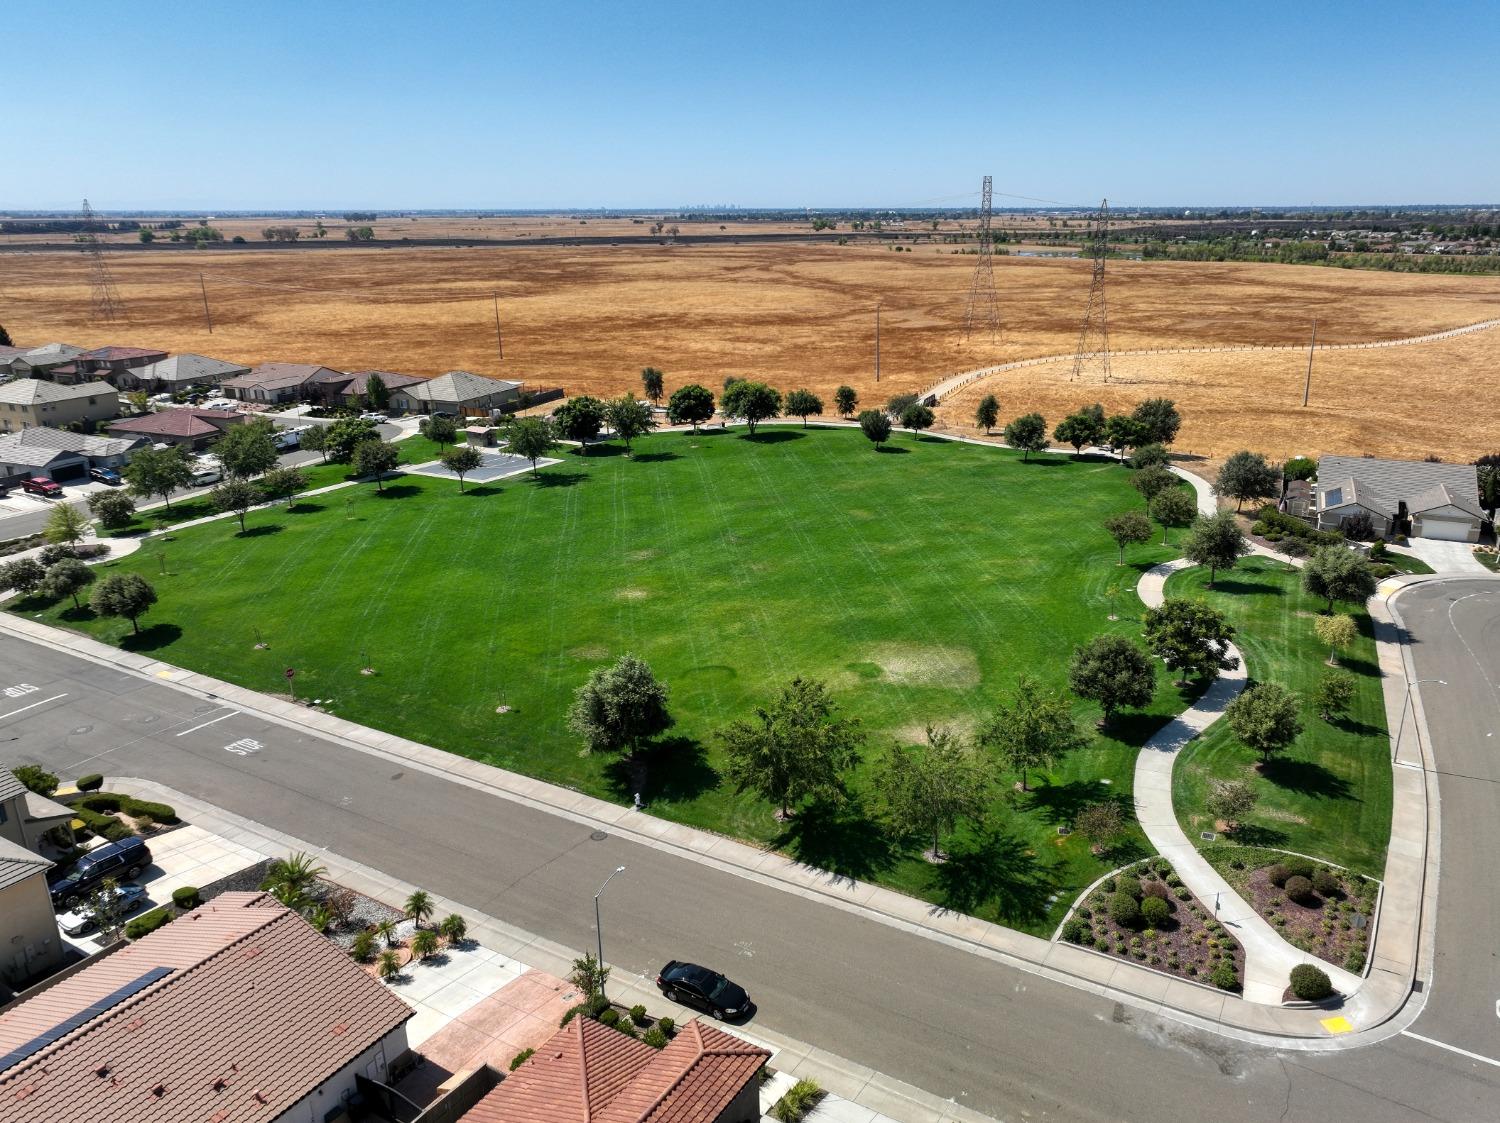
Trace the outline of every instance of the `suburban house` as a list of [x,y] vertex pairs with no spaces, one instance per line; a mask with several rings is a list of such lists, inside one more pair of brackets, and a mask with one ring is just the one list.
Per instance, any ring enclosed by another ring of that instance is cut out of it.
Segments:
[[1330,455],[1319,460],[1316,508],[1317,525],[1321,529],[1334,529],[1363,513],[1369,516],[1377,535],[1385,537],[1406,532],[1408,519],[1412,537],[1477,543],[1484,515],[1479,503],[1477,470],[1475,466]]
[[12,991],[20,989],[59,966],[66,953],[66,947],[60,937],[47,886],[47,872],[54,865],[51,861],[0,836],[0,1001],[9,1000]]
[[304,920],[263,892],[232,892],[221,896],[0,1013],[0,1106],[0,1118],[55,1123],[89,1120],[132,1123],[192,1120],[202,1123],[333,1123],[350,1118],[344,1109],[362,1081],[387,1082],[391,1063],[407,1051],[405,1025],[415,1011]]
[[144,390],[150,392],[173,392],[193,386],[215,386],[227,379],[249,374],[250,367],[244,365],[191,353],[184,353],[117,372],[112,379],[123,391]]
[[49,377],[51,372],[56,368],[72,364],[76,356],[84,352],[85,348],[63,343],[51,343],[24,351],[4,364],[3,370],[13,378]]
[[64,427],[76,423],[86,424],[113,419],[119,415],[119,398],[116,390],[106,382],[93,382],[77,385],[62,385],[27,377],[0,385],[0,433],[32,426]]
[[39,854],[43,834],[57,827],[68,827],[73,817],[72,809],[49,798],[30,791],[6,768],[0,767],[0,838]]
[[11,361],[27,352],[28,348],[10,345],[0,345],[0,377],[8,376]]
[[115,422],[109,427],[111,436],[126,438],[143,437],[153,442],[174,445],[184,445],[192,449],[200,449],[216,440],[232,425],[243,424],[245,416],[233,410],[215,410],[178,407]]
[[168,358],[168,353],[164,350],[121,346],[107,346],[83,352],[76,356],[74,362],[85,375],[109,376],[155,363]]
[[759,1075],[770,1056],[768,1051],[695,1019],[681,1028],[665,1048],[659,1050],[589,1018],[576,1017],[459,1119],[461,1123],[515,1123],[519,1121],[566,1120],[572,1123],[755,1123],[759,1118]]
[[85,478],[92,467],[118,468],[125,464],[133,452],[148,443],[143,437],[103,436],[76,433],[42,426],[37,426],[0,434],[0,476],[46,477],[61,482]]
[[426,382],[425,378],[384,371],[369,370],[356,372],[349,376],[349,381],[335,392],[333,396],[337,404],[350,407],[358,408],[366,404],[363,396],[367,394],[368,383],[371,376],[378,375],[388,391],[392,392]]
[[221,386],[226,396],[238,400],[271,404],[298,401],[322,396],[324,383],[343,383],[350,377],[346,374],[320,365],[268,362],[259,365],[245,374],[223,380]]
[[467,411],[478,413],[515,406],[519,402],[522,383],[496,379],[464,371],[451,371],[392,392],[391,407],[404,412],[435,413],[458,416]]

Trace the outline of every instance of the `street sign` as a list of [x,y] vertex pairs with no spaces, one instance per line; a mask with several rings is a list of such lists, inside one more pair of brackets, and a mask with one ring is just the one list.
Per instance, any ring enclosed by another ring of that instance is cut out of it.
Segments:
[[296,673],[295,669],[289,667],[284,672],[284,677],[289,680],[293,679]]

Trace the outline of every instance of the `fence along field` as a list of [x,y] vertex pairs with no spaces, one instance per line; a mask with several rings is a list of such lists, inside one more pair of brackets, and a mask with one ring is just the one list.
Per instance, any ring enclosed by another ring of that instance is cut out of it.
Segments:
[[[996,258],[1003,327],[999,340],[961,338],[963,306],[974,259],[947,246],[918,244],[908,253],[878,246],[758,245],[392,249],[238,253],[197,252],[115,254],[110,262],[129,316],[120,326],[89,325],[86,269],[80,254],[7,254],[0,289],[0,320],[18,341],[151,345],[254,362],[271,359],[433,374],[456,367],[605,395],[638,386],[638,370],[649,363],[667,371],[667,388],[698,380],[716,389],[727,375],[753,375],[786,389],[806,385],[825,396],[846,381],[868,402],[926,387],[952,372],[1072,350],[1087,289],[1087,263],[1071,259]],[[1179,444],[1204,453],[1248,445],[1278,456],[1325,449],[1465,459],[1500,446],[1500,417],[1485,407],[1500,355],[1500,329],[1401,348],[1319,353],[1311,408],[1299,409],[1305,356],[1287,352],[1119,358],[1111,385],[1069,385],[1067,363],[988,378],[960,394],[942,411],[943,424],[966,429],[973,395],[996,391],[1006,417],[1038,407],[1052,420],[1085,399],[1121,406],[1157,393],[1177,397],[1187,419]],[[1110,343],[1117,349],[1305,342],[1315,315],[1320,343],[1355,343],[1440,331],[1500,314],[1500,277],[1391,274],[1263,264],[1117,261],[1109,264]],[[873,383],[874,309],[881,302],[882,380]],[[198,286],[201,272],[213,306],[214,332],[206,331]],[[505,359],[497,360],[492,293],[499,296]]]

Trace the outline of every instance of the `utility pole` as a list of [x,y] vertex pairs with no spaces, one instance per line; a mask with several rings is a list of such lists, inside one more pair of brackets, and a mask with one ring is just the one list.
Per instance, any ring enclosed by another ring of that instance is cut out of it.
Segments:
[[965,309],[964,338],[966,342],[981,317],[987,323],[992,344],[1000,325],[999,311],[993,276],[993,247],[991,234],[993,179],[989,175],[983,176],[978,236],[978,259]]
[[213,328],[208,300],[206,292],[206,283],[204,278],[204,274],[200,272],[200,287],[206,324],[209,334],[213,334]]
[[1307,407],[1309,402],[1311,377],[1316,343],[1317,320],[1314,316],[1312,323],[1312,333],[1309,347],[1308,360],[1304,389],[1303,408]]
[[497,349],[498,359],[503,363],[503,341],[499,314],[498,309],[498,293],[492,294],[496,335],[497,341]]
[[882,300],[877,300],[875,316],[875,356],[874,379],[877,384],[880,380],[881,361],[880,348],[880,317]]

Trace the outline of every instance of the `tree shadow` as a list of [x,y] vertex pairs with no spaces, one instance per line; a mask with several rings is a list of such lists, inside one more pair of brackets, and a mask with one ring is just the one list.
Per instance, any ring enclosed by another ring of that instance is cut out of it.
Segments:
[[923,435],[915,438],[917,443],[932,444],[946,444],[950,443],[949,439],[937,436],[929,435]]
[[1357,657],[1352,657],[1342,654],[1338,663],[1339,668],[1346,670],[1353,674],[1364,677],[1378,677],[1380,673],[1378,666],[1374,661]]
[[1071,462],[1071,457],[1062,457],[1050,456],[1044,457],[1034,456],[1030,458],[1023,460],[1023,464],[1028,465],[1034,465],[1046,467],[1056,467],[1065,465]]
[[285,527],[281,524],[262,524],[260,525],[252,526],[236,534],[236,538],[252,538],[266,536],[281,532]]
[[853,796],[841,802],[814,800],[784,824],[781,833],[771,840],[774,847],[788,853],[799,863],[852,879],[867,879],[891,868],[899,857],[898,841],[889,830],[868,811],[860,797]]
[[1210,586],[1214,592],[1235,595],[1269,595],[1281,597],[1286,595],[1285,590],[1279,585],[1247,579],[1240,579],[1221,576]]
[[1054,889],[1049,872],[1030,850],[1026,842],[998,827],[988,827],[976,838],[955,844],[950,850],[948,860],[936,868],[936,881],[943,906],[972,914],[982,905],[993,901],[1000,916],[1012,922],[1033,922],[1046,917],[1050,907],[1047,899]]
[[80,606],[70,605],[59,613],[60,619],[72,622],[82,622],[97,619],[97,613],[86,603]]
[[324,511],[326,508],[324,504],[312,502],[298,501],[286,507],[287,513],[306,514],[310,514]]
[[481,484],[476,486],[468,487],[460,494],[468,496],[477,496],[482,497],[501,493],[502,489],[497,486]]
[[878,453],[891,454],[909,454],[910,450],[904,447],[884,444],[876,445],[876,450]]
[[172,623],[156,623],[142,629],[138,634],[133,632],[122,639],[120,645],[122,649],[134,652],[151,651],[171,645],[183,635],[181,627]]
[[[1110,721],[1100,731],[1101,735],[1111,738],[1131,747],[1140,748],[1172,718],[1147,712],[1123,711],[1114,714]],[[1168,682],[1167,690],[1173,689]]]
[[587,473],[581,472],[554,470],[550,470],[532,477],[535,486],[545,488],[570,487],[582,482],[588,478]]
[[586,453],[580,448],[572,448],[568,454],[584,459],[605,458],[626,455],[627,450],[623,445],[609,442],[590,443]]
[[1270,782],[1288,791],[1319,798],[1344,800],[1353,799],[1352,788],[1348,781],[1336,775],[1320,764],[1311,761],[1293,760],[1274,757],[1260,769],[1260,774]]
[[1076,780],[1061,784],[1045,783],[1034,788],[1022,797],[1029,809],[1036,811],[1047,822],[1053,824],[1069,824],[1084,807],[1110,797],[1110,788],[1097,780]]
[[390,499],[401,499],[421,494],[423,489],[413,484],[391,484],[376,492],[377,498]]
[[744,434],[742,439],[762,444],[777,444],[802,439],[805,435],[803,431],[784,429],[772,429],[757,432],[753,434]]
[[1328,723],[1344,732],[1359,736],[1373,736],[1383,731],[1374,724],[1356,720],[1346,716],[1340,716]]
[[681,459],[679,454],[669,450],[657,451],[659,452],[641,453],[634,456],[633,460],[638,463],[651,463],[671,461]]
[[660,739],[645,747],[633,758],[616,758],[604,768],[604,777],[616,796],[629,799],[639,792],[644,803],[648,805],[655,801],[683,802],[692,800],[719,786],[722,778],[708,760],[705,749],[698,741],[682,736],[673,736]]
[[1277,828],[1256,824],[1240,823],[1230,835],[1235,843],[1249,847],[1263,847],[1278,848],[1285,845],[1288,840],[1287,833]]

